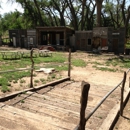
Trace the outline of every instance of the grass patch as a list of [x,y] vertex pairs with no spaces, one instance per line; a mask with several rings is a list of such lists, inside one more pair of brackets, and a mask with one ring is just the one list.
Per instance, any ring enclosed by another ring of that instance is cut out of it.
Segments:
[[121,67],[122,68],[130,68],[130,59],[121,57],[117,57],[119,58],[113,58],[109,59],[104,63],[108,66],[110,66],[110,65],[114,67],[117,66]]
[[80,59],[72,59],[72,65],[78,67],[85,67],[86,66],[86,62],[84,60]]
[[44,80],[46,79],[42,78],[39,80],[43,83],[46,81]]
[[28,71],[22,71],[18,72],[6,73],[1,74],[3,75],[1,76],[6,78],[7,79],[9,80],[7,81],[13,81],[11,80],[19,81],[17,80],[24,78],[22,77],[26,77],[30,76],[30,72]]
[[98,70],[105,71],[114,72],[118,71],[118,69],[114,69],[105,67],[99,67],[94,65],[93,68],[96,68]]
[[47,63],[51,62],[58,63],[64,63],[67,59],[66,55],[65,55],[62,53],[55,53],[51,56],[53,57],[39,57],[34,59],[34,62],[37,64],[44,62]]
[[23,100],[21,100],[21,103],[25,103],[25,101]]
[[41,81],[38,80],[34,80],[34,83],[39,83]]
[[3,93],[11,91],[10,90],[10,88],[8,86],[4,85],[2,85],[1,90]]
[[20,83],[25,83],[27,82],[23,79],[20,79]]
[[56,74],[51,74],[51,78],[54,79],[56,78]]
[[101,65],[103,64],[96,61],[92,62],[88,62],[95,65]]

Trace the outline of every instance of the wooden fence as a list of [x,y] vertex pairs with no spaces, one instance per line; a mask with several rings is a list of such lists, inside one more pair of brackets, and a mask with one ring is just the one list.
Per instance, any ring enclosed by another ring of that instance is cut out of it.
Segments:
[[[33,82],[33,75],[35,68],[34,66],[33,55],[35,49],[31,49],[30,54],[29,58],[30,56],[31,66],[32,67],[21,69],[10,70],[4,71],[0,71],[0,74],[4,73],[13,72],[21,71],[30,70],[30,88],[33,88],[34,87]],[[59,63],[61,64],[57,63],[59,64],[54,64],[54,67],[56,65],[60,65],[67,64],[68,66],[68,75],[67,75],[70,79],[71,73],[71,49],[69,49],[68,62],[64,63]]]
[[[109,96],[121,85],[122,85],[121,89],[121,93],[120,108],[120,115],[123,116],[124,102],[123,103],[124,99],[124,89],[126,81],[126,77],[127,75],[130,71],[130,70],[129,68],[127,72],[124,72],[124,76],[121,82],[115,87],[105,95],[95,108],[91,111],[87,117],[85,117],[85,112],[87,105],[88,99],[88,95],[90,87],[90,84],[86,82],[83,81],[81,87],[81,97],[80,104],[81,102],[80,115],[80,119],[79,124],[73,129],[76,130],[85,130],[85,127],[86,123],[89,119],[96,111],[108,97]],[[129,79],[129,88],[130,86],[130,77]]]

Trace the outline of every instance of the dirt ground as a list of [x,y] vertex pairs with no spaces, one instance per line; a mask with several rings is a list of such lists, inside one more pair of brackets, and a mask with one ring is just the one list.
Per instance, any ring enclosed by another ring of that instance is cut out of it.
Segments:
[[[111,86],[111,84],[114,88],[118,83],[120,83],[123,77],[123,71],[125,71],[128,69],[122,69],[122,71],[112,72],[108,71],[104,71],[96,70],[93,66],[93,64],[87,64],[87,66],[85,67],[72,67],[71,75],[71,79],[73,80],[80,81],[84,81],[82,80],[89,82],[91,86],[91,83],[95,83],[98,85],[102,84]],[[129,99],[127,104],[124,110],[124,117],[120,117],[114,128],[114,130],[129,130],[130,128],[130,99]],[[80,58],[87,62],[88,61],[95,62],[99,61],[103,63],[107,58],[115,57],[115,55],[111,54],[108,55],[110,56],[105,56],[108,54],[104,54],[99,56],[94,56],[96,55],[80,52],[74,52],[76,53],[72,53],[72,57]],[[14,86],[12,91],[17,91],[21,90],[18,88],[19,84],[15,84],[12,86]],[[40,74],[37,74],[37,78],[42,77],[46,77],[46,79],[48,75],[42,73],[38,73]],[[65,76],[67,75],[66,72],[62,72],[61,75]],[[30,78],[29,78],[24,79],[28,82],[26,82],[27,84],[30,80]],[[0,48],[3,49],[7,49],[5,48]],[[105,64],[101,65],[104,66],[104,65]],[[3,94],[1,93],[0,93],[1,95]],[[114,66],[113,68],[115,68]],[[24,86],[26,86],[25,84]],[[22,89],[24,89],[23,87]],[[67,56],[67,53],[66,54]]]

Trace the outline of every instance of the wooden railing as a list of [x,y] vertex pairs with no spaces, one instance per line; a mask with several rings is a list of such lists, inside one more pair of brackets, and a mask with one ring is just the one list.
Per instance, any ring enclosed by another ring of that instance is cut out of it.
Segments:
[[[81,98],[80,103],[81,103],[80,114],[80,119],[79,124],[73,129],[76,130],[85,130],[85,127],[86,123],[89,119],[96,111],[103,103],[108,97],[109,96],[121,85],[122,85],[121,91],[121,95],[120,108],[120,115],[123,116],[124,102],[123,103],[124,99],[124,88],[126,80],[126,77],[127,75],[130,71],[130,69],[128,69],[127,72],[124,72],[124,76],[121,82],[115,87],[105,95],[95,108],[91,111],[87,117],[85,117],[85,112],[87,105],[88,100],[88,96],[90,85],[89,83],[83,81],[81,86],[82,86],[81,94]],[[129,84],[130,86],[130,82],[129,80]]]

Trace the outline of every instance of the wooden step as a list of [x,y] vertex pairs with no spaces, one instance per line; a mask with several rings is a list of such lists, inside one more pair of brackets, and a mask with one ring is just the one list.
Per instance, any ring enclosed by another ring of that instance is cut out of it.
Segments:
[[[48,100],[49,101],[58,103],[62,105],[62,104],[70,107],[74,107],[79,109],[80,105],[78,102],[78,104],[71,102],[63,100],[57,97],[58,98],[56,98],[49,96],[45,95],[47,94],[42,95],[35,93],[34,93],[30,96],[33,97],[34,100],[40,101],[44,100],[42,101]],[[24,95],[29,95],[33,92],[28,92]]]
[[[27,98],[24,100],[24,102],[34,104],[32,105],[37,105],[42,106],[47,105],[56,107],[57,109],[61,108],[65,110],[68,110],[75,113],[79,113],[79,108],[77,107],[74,108],[74,106],[70,106],[67,104],[63,104],[61,103],[48,101],[47,99],[40,99],[39,97],[39,99],[32,96]],[[20,95],[23,96],[25,95]]]
[[[31,120],[32,122],[30,123],[34,125],[36,123],[38,124],[34,126],[38,126],[37,125],[39,126],[39,130],[42,126],[42,130],[44,129],[46,130],[53,129],[51,130],[55,129],[53,130],[64,129],[69,130],[74,128],[75,126],[75,125],[68,122],[65,122],[53,117],[45,116],[44,117],[40,115],[36,114],[26,111],[10,106],[7,105],[5,106],[0,109],[1,115],[2,116],[3,114],[3,117],[8,117],[10,113],[11,120],[13,118],[15,121],[16,119],[15,120],[16,116],[18,119],[16,120],[19,122],[25,120],[25,119],[27,120],[26,123],[28,122],[29,124]],[[17,116],[20,116],[19,119]],[[22,120],[21,119],[22,117]]]
[[73,124],[77,124],[79,120],[79,116],[76,116],[74,113],[65,111],[64,109],[64,111],[62,110],[61,112],[61,108],[59,111],[59,108],[57,108],[55,109],[50,106],[51,107],[47,107],[43,105],[44,106],[36,106],[27,102],[27,103],[17,104],[15,107],[28,111],[41,115],[44,117],[44,116],[48,116],[57,118],[64,121],[69,122]]

